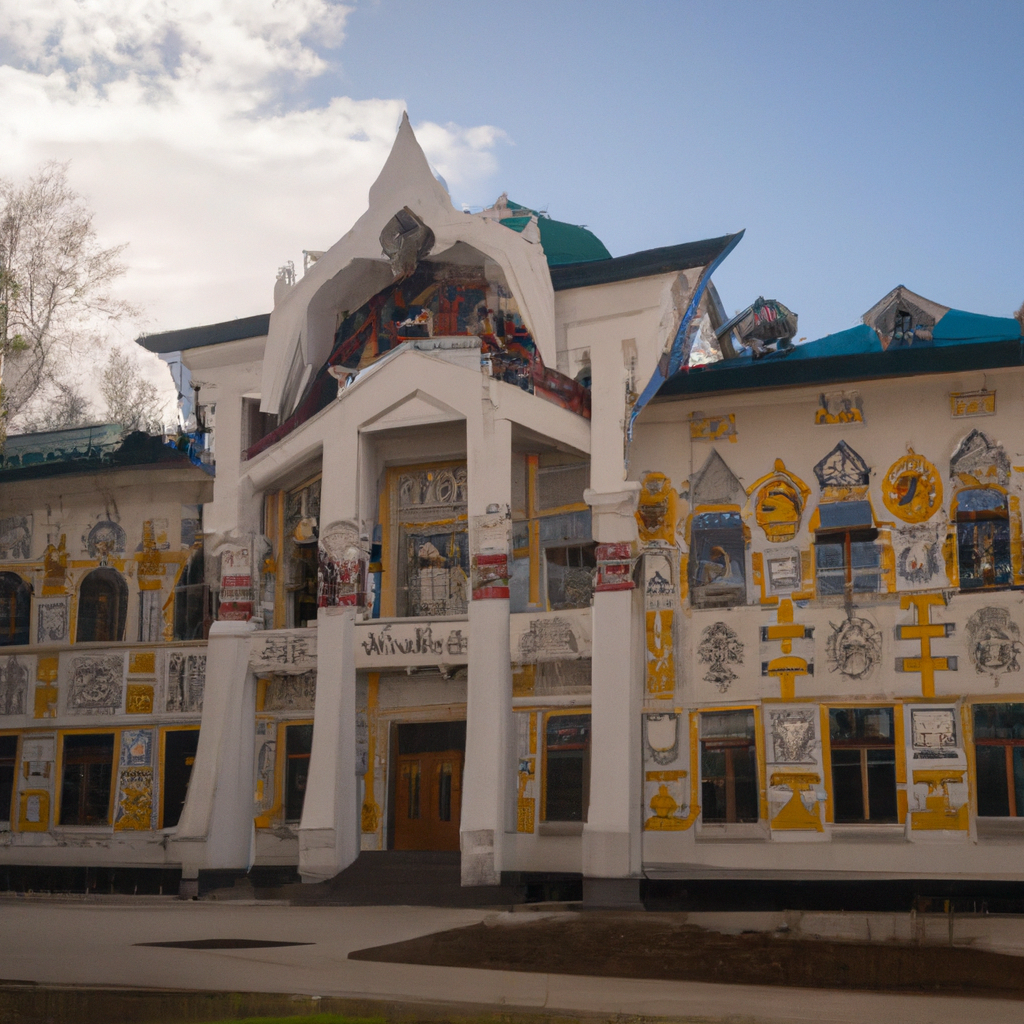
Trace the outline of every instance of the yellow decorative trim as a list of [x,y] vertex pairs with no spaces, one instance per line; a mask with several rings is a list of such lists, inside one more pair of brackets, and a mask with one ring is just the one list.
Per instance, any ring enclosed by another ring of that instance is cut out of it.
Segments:
[[150,684],[128,684],[126,690],[126,701],[125,706],[127,714],[152,714],[154,709],[154,686]]
[[[19,810],[17,828],[18,832],[44,832],[49,830],[50,802],[50,796],[47,790],[40,789],[22,790],[19,797]],[[38,799],[38,821],[30,821],[28,817],[28,804],[31,799]]]
[[954,810],[951,805],[948,785],[962,783],[965,772],[961,769],[930,769],[913,771],[913,780],[915,784],[928,784],[928,794],[925,800],[926,810],[911,812],[911,830],[939,830],[966,831],[968,827],[968,802]]
[[36,686],[34,700],[34,719],[57,718],[58,687],[51,685]]
[[687,777],[688,773],[686,770],[654,770],[645,772],[645,779],[649,782],[663,782],[678,781]]
[[135,651],[130,653],[128,670],[129,674],[147,675],[151,675],[155,674],[155,651]]
[[792,794],[789,800],[771,822],[771,829],[776,830],[814,830],[820,832],[824,831],[816,805],[813,814],[804,804],[801,793],[812,789],[820,783],[820,776],[816,773],[779,771],[771,773],[771,786],[789,788]]
[[40,656],[37,661],[36,677],[38,681],[54,683],[58,680],[59,660],[58,656],[55,655],[51,656]]
[[822,703],[819,707],[820,721],[820,731],[824,772],[824,787],[826,792],[825,813],[825,823],[832,823],[834,814],[833,807],[833,795],[831,761],[831,742],[829,706]]

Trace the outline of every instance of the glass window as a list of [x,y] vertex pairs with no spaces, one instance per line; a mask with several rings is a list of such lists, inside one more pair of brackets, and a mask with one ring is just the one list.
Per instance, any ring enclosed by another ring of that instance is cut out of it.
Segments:
[[163,828],[170,828],[178,825],[185,802],[198,744],[199,728],[188,729],[169,729],[164,734],[164,762],[161,799],[161,820]]
[[18,737],[15,735],[0,736],[0,822],[10,822],[14,785]]
[[128,597],[128,586],[119,572],[109,568],[98,568],[89,573],[82,581],[79,593],[77,619],[76,642],[105,641],[122,641],[124,637]]
[[301,821],[305,794],[307,787],[313,730],[313,724],[298,724],[286,726],[285,816],[287,821]]
[[174,591],[174,640],[194,640],[207,638],[212,618],[212,612],[209,606],[209,590],[204,581],[204,553],[201,545],[190,557],[180,576]]
[[589,800],[590,749],[590,732],[591,716],[587,714],[562,714],[552,713],[547,716],[545,731],[545,782],[544,821],[586,821],[586,811]]
[[745,558],[745,541],[741,516],[738,512],[698,513],[692,521],[689,563],[691,603],[696,608],[730,607],[746,603]]
[[1012,584],[1012,567],[1010,551],[1010,529],[1006,497],[1002,492],[989,488],[960,491],[957,496],[956,529],[960,588],[966,590],[990,587],[1004,587]]
[[894,709],[890,707],[830,709],[831,768],[833,793],[833,820],[837,823],[875,822],[882,823],[897,821]]
[[881,561],[880,550],[874,541],[877,536],[876,529],[865,530],[820,532],[816,533],[815,548],[817,586],[819,595],[843,595],[848,589],[853,593],[873,593],[879,590]]
[[974,705],[974,732],[977,772],[978,815],[986,817],[1024,817],[1024,704]]
[[0,575],[0,646],[29,644],[30,619],[32,586],[17,574],[3,571]]
[[109,816],[114,746],[114,733],[71,735],[64,736],[60,815],[60,825],[109,825]]
[[752,710],[729,711],[701,715],[701,758],[702,820],[707,823],[757,822],[759,817],[759,792],[754,715]]

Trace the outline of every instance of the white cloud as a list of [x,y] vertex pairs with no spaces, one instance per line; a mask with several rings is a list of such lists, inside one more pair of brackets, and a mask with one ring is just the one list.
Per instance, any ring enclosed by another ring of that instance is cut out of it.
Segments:
[[[70,180],[96,210],[95,224],[104,243],[130,241],[122,294],[145,311],[144,329],[155,331],[218,321],[269,310],[276,267],[291,258],[301,267],[301,249],[325,249],[343,234],[365,208],[367,191],[388,153],[404,106],[402,99],[356,100],[340,96],[321,106],[303,106],[302,88],[332,69],[327,48],[341,45],[348,6],[321,0],[0,0],[0,20],[5,26],[0,64],[1,174],[22,178],[47,159],[71,159]],[[455,193],[476,188],[496,171],[495,146],[506,138],[496,127],[422,124],[415,128],[429,158]]]

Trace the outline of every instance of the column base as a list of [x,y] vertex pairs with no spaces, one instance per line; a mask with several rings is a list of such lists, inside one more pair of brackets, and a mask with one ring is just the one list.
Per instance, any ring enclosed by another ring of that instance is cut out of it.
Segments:
[[583,882],[583,899],[582,910],[626,910],[643,911],[645,908],[640,896],[640,878],[590,878],[584,877]]
[[501,884],[501,876],[500,865],[497,860],[495,846],[495,833],[490,828],[460,832],[461,850],[461,886],[492,886]]

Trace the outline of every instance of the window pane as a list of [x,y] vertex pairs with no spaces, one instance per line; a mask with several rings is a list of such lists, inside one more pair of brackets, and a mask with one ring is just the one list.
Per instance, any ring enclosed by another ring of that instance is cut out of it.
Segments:
[[754,739],[754,715],[752,709],[726,712],[708,713],[701,715],[701,736],[706,739],[715,738],[733,738]]
[[1006,497],[1002,492],[990,488],[961,490],[957,495],[957,507],[958,515],[967,512],[992,511],[1006,511]]
[[835,742],[861,742],[875,744],[882,743],[891,744],[894,740],[894,731],[893,708],[889,707],[867,708],[830,708],[830,737]]
[[991,519],[976,521],[962,521],[958,513],[957,531],[960,586],[964,589],[1009,585],[1012,578],[1010,551],[1009,525],[1007,520]]
[[870,568],[877,569],[880,565],[880,550],[873,542],[851,542],[851,564],[854,569],[863,568]]
[[186,798],[190,779],[198,745],[199,729],[166,730],[164,737],[164,769],[162,783],[163,828],[170,828],[178,825]]
[[109,807],[113,752],[113,733],[66,736],[64,740],[64,766],[62,774],[61,807],[61,825],[98,825],[109,824]]
[[301,820],[308,778],[313,728],[311,724],[288,726],[286,730],[286,772],[285,787],[286,819],[293,821]]
[[840,750],[832,749],[833,810],[834,821],[838,823],[864,821],[863,788],[861,770],[861,750]]
[[818,536],[815,548],[817,569],[843,569],[845,564],[845,551],[842,536],[838,538],[823,538]]
[[735,778],[735,811],[732,820],[739,822],[756,822],[759,817],[759,792],[755,748],[751,746],[744,748],[734,748],[730,750]]
[[702,817],[705,822],[727,822],[726,784],[725,780],[726,770],[726,753],[724,749],[709,749],[705,747],[702,751]]
[[1001,746],[978,745],[976,748],[978,816],[993,817],[1009,816],[1009,799],[1007,781],[1005,748]]
[[1024,747],[1013,747],[1012,752],[1012,766],[1014,779],[1015,801],[1015,812],[1017,817],[1024,817]]
[[980,704],[974,706],[974,730],[976,739],[1024,739],[1024,704],[1014,703],[1004,704]]
[[745,543],[741,517],[736,512],[717,513],[703,513],[694,517],[691,529],[691,545],[689,561],[689,570],[691,589],[691,602],[694,607],[728,607],[746,602],[745,562]]
[[820,570],[817,577],[818,591],[820,595],[839,595],[843,594],[845,585],[845,572],[842,568],[838,570]]
[[895,759],[894,750],[867,750],[868,798],[870,820],[874,822],[895,822],[897,818]]
[[546,821],[583,821],[584,751],[567,751],[548,754],[546,784]]

